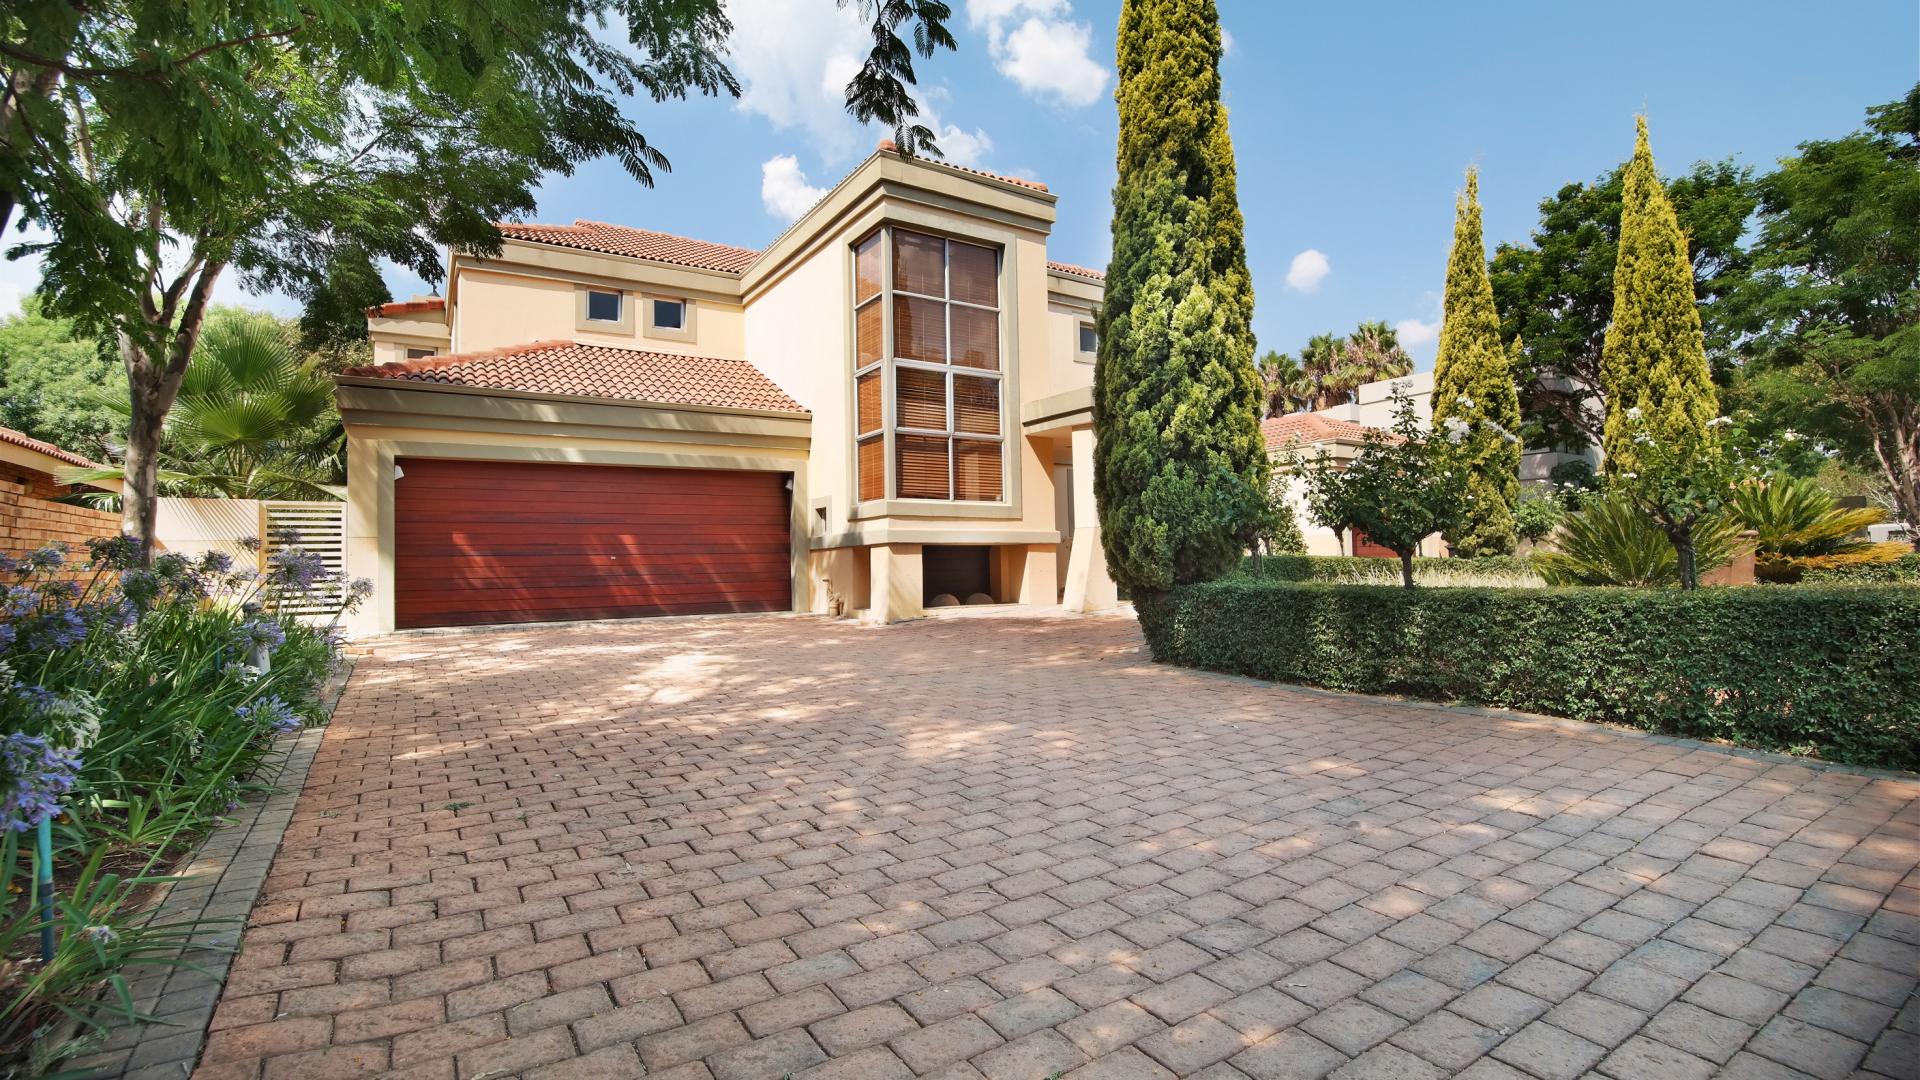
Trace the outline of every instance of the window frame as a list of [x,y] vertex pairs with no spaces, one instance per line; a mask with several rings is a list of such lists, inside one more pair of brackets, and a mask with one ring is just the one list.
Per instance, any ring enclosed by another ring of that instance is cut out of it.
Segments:
[[[691,343],[695,340],[697,320],[697,306],[694,300],[683,295],[649,293],[642,294],[643,317],[641,324],[643,336],[652,339]],[[681,327],[662,327],[655,322],[655,306],[660,303],[679,304],[681,311]]]
[[[589,322],[603,325],[616,326],[622,322],[625,311],[625,296],[623,292],[612,290],[588,289],[586,295],[584,319]],[[593,315],[594,300],[603,297],[612,298],[614,305],[614,315],[610,318]]]
[[[1093,363],[1097,357],[1098,335],[1096,323],[1089,319],[1078,319],[1076,325],[1076,360],[1081,363]],[[1087,334],[1093,334],[1095,338],[1095,349],[1089,350],[1084,347]]]
[[[849,305],[851,336],[851,362],[853,478],[856,506],[883,502],[914,508],[986,508],[1001,511],[1013,506],[1014,475],[1010,455],[1009,350],[1007,336],[1009,306],[1007,245],[954,235],[922,226],[903,226],[884,220],[849,244]],[[946,442],[947,497],[901,496],[897,439],[898,435],[940,438]],[[942,305],[942,363],[899,356],[896,331],[896,299],[902,296]],[[895,268],[895,231],[903,231],[941,241],[943,297],[897,287]],[[861,498],[860,448],[877,433],[859,431],[858,399],[860,378],[878,370],[881,378],[882,495],[880,499]],[[899,421],[899,373],[902,369],[940,375],[943,384],[944,428],[903,426]],[[994,313],[996,364],[988,369],[954,361],[952,310],[955,306]],[[989,251],[994,257],[995,305],[953,299],[952,245],[958,243]],[[1000,458],[998,497],[992,499],[957,498],[960,441],[997,445]],[[997,433],[958,431],[955,379],[970,376],[993,381],[996,393]],[[861,364],[858,315],[868,304],[881,304],[881,345],[877,359]],[[860,302],[859,250],[865,243],[878,237],[880,251],[879,289],[864,302]]]

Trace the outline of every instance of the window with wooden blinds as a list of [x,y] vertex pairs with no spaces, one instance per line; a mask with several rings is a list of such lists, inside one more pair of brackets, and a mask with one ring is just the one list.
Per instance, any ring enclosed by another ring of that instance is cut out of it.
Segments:
[[898,491],[899,498],[951,499],[949,476],[949,438],[896,434]]
[[874,435],[858,442],[857,466],[860,500],[876,500],[885,498],[885,439],[883,435]]
[[1000,501],[1004,498],[1007,445],[1001,377],[1000,252],[997,248],[885,225],[854,244],[854,280],[857,482],[860,500],[901,499]]

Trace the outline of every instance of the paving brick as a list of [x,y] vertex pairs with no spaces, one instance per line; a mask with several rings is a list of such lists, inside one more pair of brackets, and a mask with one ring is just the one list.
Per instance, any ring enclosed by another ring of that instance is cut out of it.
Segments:
[[[1588,1070],[1620,1080],[1853,1071],[1894,1076],[1920,1036],[1920,891],[1913,888],[1920,784],[1590,728],[1290,690],[1149,664],[1130,618],[1046,620],[999,616],[870,629],[792,618],[521,628],[399,637],[372,645],[320,746],[215,1016],[205,1079],[351,1075],[380,1068],[428,1080],[500,1068],[538,1077],[647,1075],[668,1080],[756,1075],[986,1080],[1048,1065],[1083,1080],[1180,1075],[1210,1080],[1457,1075],[1490,1080]],[[785,680],[781,672],[819,671],[823,644],[858,634],[861,664],[833,670],[828,709],[818,679]],[[897,673],[936,653],[976,661],[926,674],[922,711],[898,695]]]

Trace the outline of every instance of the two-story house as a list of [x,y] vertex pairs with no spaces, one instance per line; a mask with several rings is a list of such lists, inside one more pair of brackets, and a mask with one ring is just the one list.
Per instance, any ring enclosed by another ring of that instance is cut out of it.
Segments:
[[1056,197],[1040,184],[902,156],[887,142],[761,252],[598,222],[505,225],[497,256],[450,253],[445,298],[391,303],[368,314],[375,361],[337,379],[349,455],[348,568],[376,586],[352,630],[735,611],[815,611],[894,621],[946,602],[1013,602],[1088,610],[1113,604],[1092,503],[1091,388],[1101,273],[1047,259]]

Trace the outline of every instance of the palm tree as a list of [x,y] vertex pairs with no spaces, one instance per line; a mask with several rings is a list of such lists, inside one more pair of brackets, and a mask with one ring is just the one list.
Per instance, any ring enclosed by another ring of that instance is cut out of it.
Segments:
[[1314,389],[1311,408],[1324,409],[1348,401],[1352,390],[1365,380],[1362,371],[1351,364],[1346,354],[1344,340],[1332,334],[1319,334],[1311,337],[1301,352],[1301,365],[1312,381]]
[[1398,343],[1396,331],[1383,321],[1362,322],[1355,332],[1344,340],[1344,346],[1348,362],[1366,373],[1363,383],[1404,377],[1413,371],[1413,360]]
[[[337,479],[343,442],[329,375],[295,352],[284,329],[274,319],[248,312],[210,320],[195,351],[163,433],[159,479],[162,494],[203,497],[328,499],[336,497],[326,484]],[[67,483],[124,479],[123,469],[116,467],[62,470],[58,478]],[[111,403],[124,413],[129,409],[124,395]]]
[[1288,354],[1269,350],[1257,363],[1262,385],[1265,415],[1270,417],[1298,411],[1310,407],[1314,397],[1315,385],[1298,360]]

